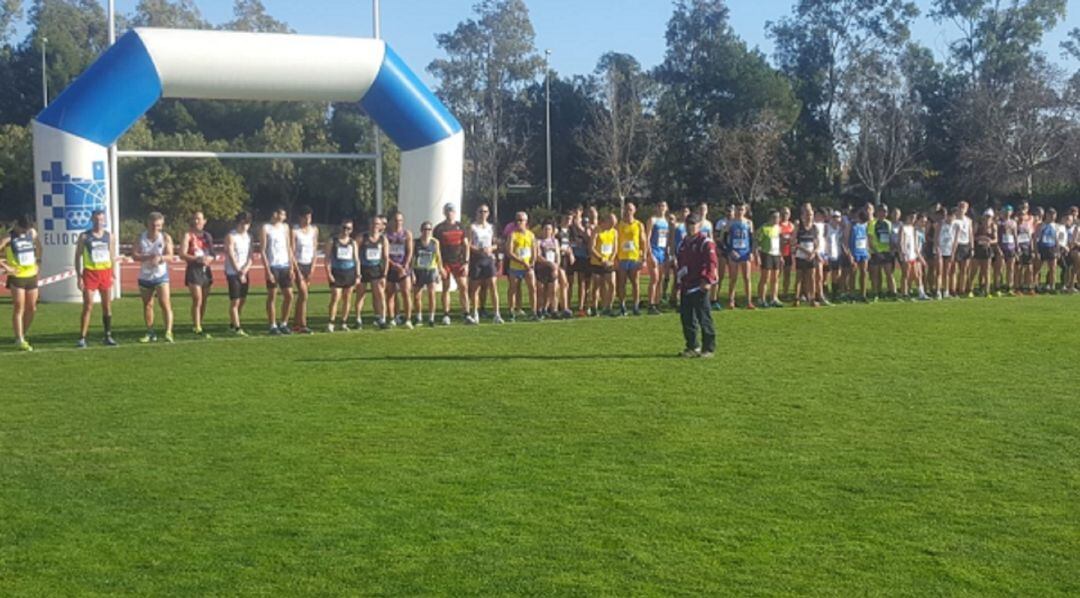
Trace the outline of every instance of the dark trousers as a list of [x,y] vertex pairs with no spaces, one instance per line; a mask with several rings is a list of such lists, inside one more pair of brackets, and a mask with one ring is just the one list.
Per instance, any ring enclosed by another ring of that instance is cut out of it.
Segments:
[[691,350],[698,349],[697,340],[697,333],[700,326],[702,338],[701,351],[706,352],[715,352],[716,339],[709,300],[709,293],[702,291],[692,293],[682,293],[680,307],[680,312],[684,336],[686,340],[686,347]]

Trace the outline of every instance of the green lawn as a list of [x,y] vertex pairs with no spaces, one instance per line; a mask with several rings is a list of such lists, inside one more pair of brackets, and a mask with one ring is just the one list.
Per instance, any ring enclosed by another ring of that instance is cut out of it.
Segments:
[[[676,359],[681,342],[676,316],[489,326],[194,341],[183,325],[176,345],[137,346],[140,310],[130,298],[117,306],[120,348],[71,349],[78,308],[44,305],[32,337],[39,351],[17,355],[10,346],[7,303],[1,303],[3,394],[0,398],[0,596],[138,593],[148,595],[528,594],[533,595],[987,594],[1037,596],[1080,593],[1080,391],[1077,377],[1080,298],[1060,296],[717,313],[721,350],[714,361]],[[223,333],[225,299],[214,296],[212,331]],[[262,301],[253,299],[247,319],[257,322]]]

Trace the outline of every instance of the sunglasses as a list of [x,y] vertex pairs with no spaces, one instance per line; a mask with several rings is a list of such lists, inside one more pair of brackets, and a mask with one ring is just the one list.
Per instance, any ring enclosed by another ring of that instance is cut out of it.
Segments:
[[420,230],[423,232],[427,232],[432,230],[432,227],[424,227]]

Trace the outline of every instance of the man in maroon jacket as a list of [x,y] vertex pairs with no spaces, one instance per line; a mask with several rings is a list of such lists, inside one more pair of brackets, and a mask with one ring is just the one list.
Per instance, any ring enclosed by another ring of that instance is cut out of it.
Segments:
[[[686,218],[687,235],[679,250],[678,257],[679,270],[677,275],[682,295],[680,309],[683,331],[686,341],[686,349],[680,354],[684,357],[697,357],[712,358],[715,351],[715,334],[709,301],[711,288],[717,281],[718,258],[715,244],[710,235],[701,233],[701,222],[698,214],[692,214]],[[700,326],[702,337],[700,351],[697,342],[697,330]]]

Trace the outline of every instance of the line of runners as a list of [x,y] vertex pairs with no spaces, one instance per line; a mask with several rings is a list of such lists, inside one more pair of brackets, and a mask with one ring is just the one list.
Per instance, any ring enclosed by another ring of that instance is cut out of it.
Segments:
[[[579,206],[542,225],[535,234],[524,211],[497,234],[484,204],[467,227],[457,219],[454,205],[445,205],[442,223],[423,222],[418,236],[408,229],[401,213],[370,218],[366,232],[356,234],[356,222],[346,217],[322,248],[331,294],[327,311],[329,332],[363,327],[362,312],[370,294],[376,327],[436,325],[440,303],[442,325],[452,324],[450,280],[457,285],[463,323],[504,322],[496,281],[501,271],[508,279],[506,320],[600,315],[659,314],[665,297],[673,307],[678,303],[676,251],[685,237],[689,206],[670,214],[666,202],[658,203],[652,216],[639,221],[635,204],[627,201],[619,216]],[[908,213],[869,205],[845,213],[803,205],[796,221],[787,208],[770,213],[766,224],[755,231],[747,206],[731,206],[712,224],[705,203],[693,207],[703,233],[715,241],[719,264],[710,299],[713,310],[724,308],[721,285],[728,276],[726,306],[733,309],[741,286],[748,307],[783,307],[794,277],[793,304],[827,305],[839,301],[965,296],[1064,291],[1075,292],[1080,278],[1080,242],[1077,207],[1059,217],[1054,210],[1030,209],[1026,202],[972,219],[966,201],[951,210],[936,205],[928,213]],[[164,216],[152,212],[134,248],[147,331],[139,342],[156,342],[154,301],[163,313],[165,342],[174,342],[169,269],[175,250],[186,265],[184,281],[192,297],[190,316],[195,336],[211,338],[202,328],[213,278],[214,244],[202,213],[196,213],[177,247],[164,229]],[[269,334],[312,333],[308,320],[311,277],[319,251],[319,233],[309,208],[301,208],[292,227],[283,208],[258,230],[258,246],[266,272],[266,315]],[[79,236],[73,262],[83,299],[78,347],[86,347],[95,295],[100,298],[105,345],[113,345],[110,294],[117,245],[105,227],[104,213],[94,212],[91,229]],[[18,349],[33,350],[26,338],[36,310],[40,241],[29,217],[18,218],[8,236],[0,240],[0,258],[13,298],[13,329]],[[251,213],[238,214],[223,244],[231,333],[247,337],[242,323],[254,253]],[[750,278],[754,265],[761,270],[754,304]],[[641,273],[648,274],[647,305],[642,303]]]

